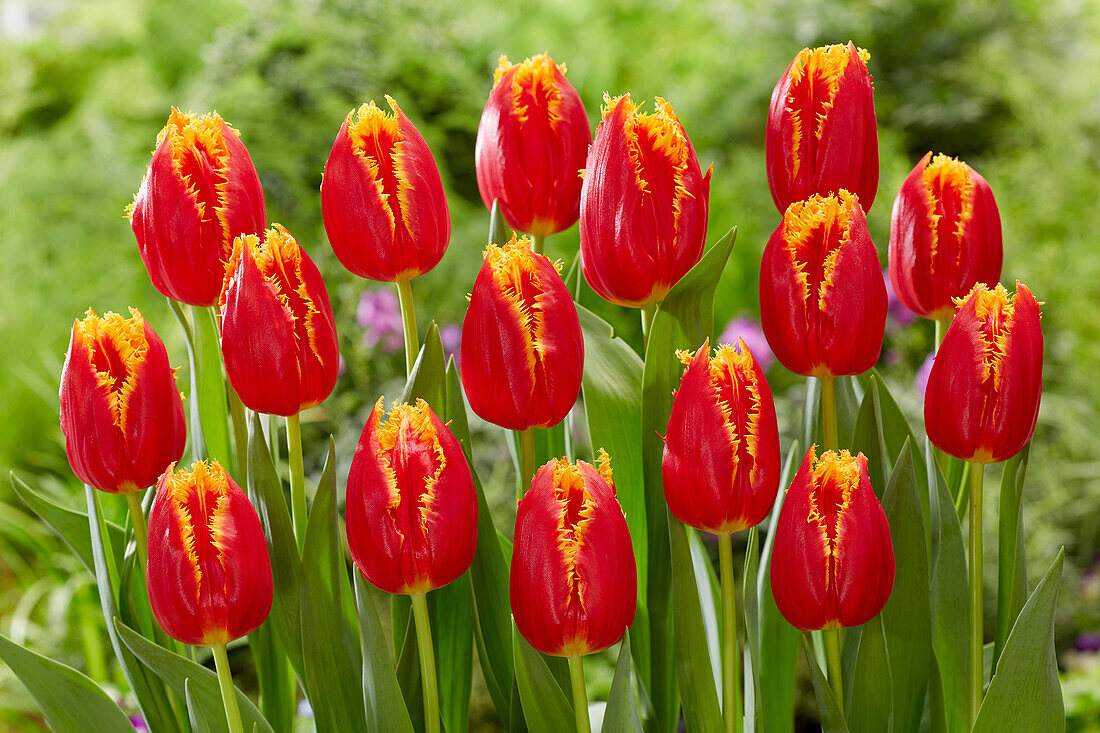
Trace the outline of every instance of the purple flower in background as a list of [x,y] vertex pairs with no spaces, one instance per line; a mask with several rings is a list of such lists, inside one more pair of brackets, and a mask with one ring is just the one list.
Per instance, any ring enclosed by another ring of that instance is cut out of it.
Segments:
[[356,316],[357,323],[363,330],[362,340],[365,346],[372,348],[380,344],[384,350],[391,353],[402,350],[404,345],[400,308],[397,295],[390,289],[364,290],[357,307]]
[[917,315],[904,306],[895,293],[888,272],[884,271],[883,275],[886,287],[888,299],[888,316],[893,318],[899,325],[904,326],[911,324],[917,319]]
[[1096,632],[1084,632],[1078,635],[1074,643],[1074,647],[1077,651],[1082,652],[1095,653],[1100,651],[1100,633]]
[[916,373],[914,382],[915,388],[923,401],[925,394],[930,373],[935,356],[935,353],[930,353],[922,364],[918,369]]
[[768,342],[757,320],[746,316],[738,316],[729,321],[718,339],[718,343],[736,345],[738,337],[743,339],[761,369],[767,371],[774,362],[775,358]]
[[457,359],[461,342],[461,327],[455,324],[447,324],[440,328],[439,333],[443,348],[446,354]]
[[149,731],[148,725],[143,717],[139,715],[129,716],[130,723],[134,726],[136,733],[141,733]]

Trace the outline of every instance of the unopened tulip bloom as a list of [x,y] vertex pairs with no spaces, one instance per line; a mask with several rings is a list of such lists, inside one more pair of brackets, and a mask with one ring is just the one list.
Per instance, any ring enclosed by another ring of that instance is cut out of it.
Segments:
[[345,267],[358,276],[379,281],[395,282],[408,280],[431,270],[443,256],[450,238],[450,217],[438,168],[426,141],[393,99],[386,96],[392,114],[386,113],[372,101],[347,115],[331,149],[325,168],[321,188],[322,213],[326,231],[334,252]]
[[475,281],[462,330],[460,358],[462,384],[473,411],[483,419],[511,430],[557,425],[575,404],[580,390],[584,351],[577,310],[554,262],[530,249],[528,238],[513,238],[504,247],[487,246],[483,265]]
[[386,592],[400,594],[424,593],[448,584],[468,570],[475,552],[477,532],[477,501],[471,472],[458,441],[423,399],[414,405],[396,404],[386,416],[381,397],[370,414],[355,452],[348,479],[346,512],[348,542],[353,562],[370,582]]
[[545,654],[566,657],[584,655],[600,651],[619,641],[635,617],[637,584],[635,560],[625,518],[616,498],[608,456],[602,450],[596,468],[582,461],[552,460],[537,470],[531,488],[518,504],[510,578],[510,599],[517,629],[534,648]]
[[584,167],[592,135],[584,105],[574,87],[567,81],[565,64],[556,65],[548,54],[541,54],[514,65],[501,55],[494,77],[494,85],[479,122],[475,153],[478,188],[485,206],[490,209],[496,200],[506,220],[513,229],[539,237],[562,231],[577,221],[581,186],[580,172]]
[[887,294],[876,251],[869,234],[865,214],[856,196],[842,189],[837,195],[817,196],[791,204],[766,246],[761,264],[760,285],[761,326],[778,360],[792,371],[805,376],[828,377],[859,374],[874,366],[880,354],[887,314]]
[[84,319],[75,321],[61,377],[60,394],[60,422],[70,466],[80,480],[103,491],[118,493],[136,492],[153,485],[168,465],[180,458],[186,442],[184,412],[176,378],[161,340],[136,309],[130,308],[130,319],[108,311],[102,318],[89,308]]
[[189,470],[170,466],[159,481],[149,519],[149,544],[148,587],[152,609],[162,628],[172,637],[189,645],[222,646],[257,629],[267,617],[272,603],[273,583],[267,545],[258,516],[245,494],[218,463],[199,462],[194,463]]
[[849,43],[801,50],[775,86],[770,103],[765,142],[768,180],[773,199],[781,212],[793,203],[808,198],[813,194],[826,195],[845,189],[857,193],[865,210],[869,210],[875,198],[879,174],[877,131],[874,107],[872,79],[867,70],[868,52]]
[[221,350],[229,381],[247,407],[258,412],[289,416],[323,401],[330,393],[337,377],[339,362],[333,313],[323,281],[317,268],[295,239],[279,224],[266,231],[263,241],[255,235],[244,235],[236,240],[232,256],[226,270],[221,300]]
[[214,113],[196,117],[173,108],[167,124],[158,135],[157,145],[144,180],[128,212],[142,258],[155,288],[163,295],[195,306],[211,306],[217,304],[225,268],[234,240],[242,234],[259,234],[267,224],[263,190],[251,159],[237,132]]
[[955,312],[954,298],[964,298],[977,282],[993,287],[1000,277],[1003,255],[1000,217],[992,192],[985,179],[964,162],[941,154],[933,157],[930,152],[922,158],[902,184],[893,205],[889,251],[889,271],[894,290],[901,301],[909,310],[923,317],[940,320],[951,318]]
[[622,305],[645,308],[659,301],[699,261],[705,245],[711,169],[703,176],[693,145],[669,103],[656,97],[654,113],[641,113],[628,94],[614,99],[606,98],[602,117],[587,158],[581,195],[580,222],[580,251],[582,271],[587,282],[603,299]]
[[811,446],[787,493],[781,509],[771,564],[771,586],[777,607],[789,623],[802,630],[832,629],[860,625],[878,614],[885,605],[893,588],[895,565],[890,529],[881,505],[869,482],[867,460],[861,453],[854,458],[846,451],[824,453],[819,459],[816,455],[816,446]]
[[924,412],[928,437],[934,445],[949,454],[966,461],[984,463],[1004,461],[1019,452],[1031,439],[1036,425],[1041,395],[1043,351],[1040,306],[1026,285],[1017,282],[1015,298],[1001,285],[991,288],[979,282],[959,305],[957,312],[934,359],[925,391]]
[[680,357],[687,367],[675,397],[668,426],[662,463],[665,497],[674,516],[686,525],[715,534],[730,534],[758,524],[770,512],[778,489],[780,469],[778,430],[772,394],[763,372],[742,340],[737,347],[721,344],[712,358],[708,339],[694,356],[682,351]]

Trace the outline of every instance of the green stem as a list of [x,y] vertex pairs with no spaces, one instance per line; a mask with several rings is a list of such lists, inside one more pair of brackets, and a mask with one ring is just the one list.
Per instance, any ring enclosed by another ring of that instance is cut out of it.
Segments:
[[305,493],[300,424],[300,414],[295,414],[286,417],[286,426],[291,492],[291,500],[292,520],[296,541],[300,552],[304,543],[307,515],[307,506]]
[[411,600],[416,630],[424,697],[426,728],[427,733],[440,733],[440,719],[434,650],[430,627],[425,593],[416,593],[411,595]]
[[568,658],[568,663],[571,682],[577,733],[591,733],[588,709],[588,702],[583,669],[583,656],[575,655]]
[[414,304],[410,280],[403,280],[396,283],[398,291],[403,326],[406,357],[406,374],[410,376],[419,351],[419,346]]
[[936,351],[938,352],[940,345],[941,345],[947,329],[951,322],[950,318],[946,319],[937,319],[934,321],[935,325],[935,335]]
[[519,432],[520,454],[520,468],[519,483],[517,487],[517,498],[522,498],[530,487],[534,473],[534,429],[530,428]]
[[984,466],[979,463],[970,463],[969,530],[970,635],[969,656],[969,666],[971,681],[970,717],[972,724],[976,719],[983,695],[983,570],[982,499]]
[[650,304],[642,307],[640,311],[641,315],[643,342],[643,359],[645,355],[644,352],[648,349],[649,337],[657,306],[656,304]]
[[731,534],[718,534],[723,617],[722,657],[723,671],[723,713],[727,733],[741,733],[743,725],[740,694],[740,653],[737,632],[736,597]]
[[828,678],[836,698],[838,707],[843,715],[844,704],[841,662],[841,628],[824,629],[822,634],[825,650]]
[[236,693],[233,683],[225,644],[220,644],[212,647],[213,655],[215,659],[216,669],[230,733],[244,733],[243,727],[240,716]]
[[125,495],[133,527],[138,559],[142,575],[146,573],[148,561],[148,543],[146,518],[141,503],[140,492],[127,492]]
[[839,450],[838,438],[835,376],[820,377],[821,391],[821,408],[825,449],[830,452]]
[[543,254],[544,252],[545,235],[532,235],[532,251],[537,254]]
[[245,408],[238,394],[231,384],[227,384],[229,408],[233,427],[237,467],[239,474],[236,478],[238,483],[243,486],[247,483],[248,472],[248,452],[247,447],[248,443],[246,413]]

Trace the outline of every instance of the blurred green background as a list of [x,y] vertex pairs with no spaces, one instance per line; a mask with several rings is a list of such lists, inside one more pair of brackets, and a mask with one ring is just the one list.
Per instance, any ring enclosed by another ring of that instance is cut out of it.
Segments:
[[[859,1],[646,2],[642,0],[517,2],[202,0],[176,4],[145,0],[0,0],[0,344],[0,464],[71,504],[83,501],[65,460],[57,416],[58,379],[72,321],[91,305],[101,311],[138,307],[166,340],[174,364],[186,363],[181,338],[164,301],[150,286],[122,210],[136,191],[170,105],[197,112],[215,109],[240,131],[263,181],[270,220],[285,224],[317,261],[329,284],[347,367],[332,398],[307,418],[307,453],[333,431],[344,465],[376,395],[395,394],[403,374],[403,356],[378,331],[389,290],[348,275],[331,254],[321,225],[318,189],[326,155],[346,112],[367,99],[393,95],[426,137],[440,165],[454,220],[451,247],[438,268],[415,284],[420,323],[459,324],[488,229],[473,170],[474,135],[499,54],[518,60],[544,50],[566,65],[595,125],[603,93],[668,98],[694,141],[703,167],[714,162],[709,242],[737,224],[739,241],[717,297],[717,328],[736,315],[755,316],[759,253],[779,218],[768,193],[763,164],[764,119],[773,84],[799,48],[851,40],[871,51],[882,162],[879,194],[868,218],[884,264],[892,199],[902,179],[925,151],[961,156],[989,180],[1000,206],[1005,236],[1004,282],[1025,281],[1045,304],[1046,364],[1043,403],[1025,491],[1025,528],[1032,581],[1045,570],[1063,544],[1068,550],[1056,633],[1071,731],[1100,730],[1100,546],[1100,442],[1100,327],[1100,4],[1097,0]],[[0,631],[106,680],[111,674],[99,643],[98,606],[88,579],[60,543],[15,500],[6,481],[0,484]],[[892,324],[880,366],[912,417],[920,421],[912,377],[932,346],[931,325]],[[494,508],[508,513],[511,471],[501,432],[480,426],[481,476],[500,490]],[[0,730],[38,728],[28,695],[6,668],[0,667]],[[777,365],[769,375],[788,415],[797,408],[803,384]],[[576,227],[548,240],[549,253],[571,263],[577,248]],[[637,314],[599,307],[627,339],[638,339]]]

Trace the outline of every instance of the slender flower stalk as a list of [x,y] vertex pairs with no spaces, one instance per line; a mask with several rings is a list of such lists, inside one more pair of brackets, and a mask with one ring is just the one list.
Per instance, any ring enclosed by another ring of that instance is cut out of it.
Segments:
[[519,431],[520,461],[519,483],[517,489],[517,498],[521,498],[530,487],[534,472],[534,431],[530,429]]
[[583,656],[578,654],[569,657],[568,662],[572,691],[577,733],[590,733],[591,729],[588,707],[588,702],[583,669]]
[[543,255],[546,235],[532,235],[532,249],[534,253]]
[[240,733],[244,732],[233,682],[225,644],[219,644],[212,647],[220,689],[224,705],[230,733]]
[[837,414],[835,376],[825,376],[820,379],[821,392],[820,399],[823,427],[824,448],[828,451],[835,451],[839,450],[838,439]]
[[844,710],[844,700],[841,661],[842,637],[842,627],[823,629],[822,636],[824,642],[828,679],[834,693],[838,707],[842,714]]
[[984,465],[978,462],[969,462],[969,584],[970,588],[969,601],[970,632],[969,645],[969,667],[971,687],[970,706],[970,721],[975,721],[982,701],[984,684],[983,665],[983,551],[982,500]]
[[300,415],[296,413],[285,418],[287,439],[291,492],[291,503],[292,519],[295,536],[299,551],[303,549],[308,510],[304,482],[304,474],[300,426]]
[[147,571],[148,560],[148,536],[146,518],[141,503],[139,492],[129,492],[125,494],[133,528],[135,541],[140,568],[143,574]]
[[440,733],[440,720],[438,690],[434,651],[425,592],[412,594],[411,599],[416,631],[424,696],[425,719],[427,733]]
[[414,304],[411,284],[411,280],[401,280],[396,283],[400,303],[406,359],[406,375],[411,375],[413,366],[419,352],[419,345]]
[[235,450],[237,460],[236,464],[242,481],[247,482],[248,470],[248,450],[247,423],[246,410],[235,389],[231,385],[227,385],[229,409],[234,435]]
[[722,602],[723,638],[722,652],[723,688],[723,715],[727,733],[741,733],[743,726],[740,692],[740,653],[737,627],[736,594],[734,577],[731,534],[718,534],[720,569],[720,578]]
[[934,321],[935,325],[935,331],[936,351],[938,352],[940,345],[941,345],[946,334],[947,329],[951,322],[951,317],[941,319],[937,319]]

